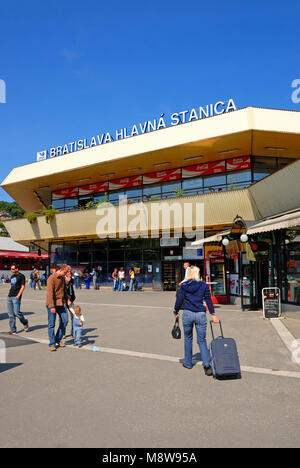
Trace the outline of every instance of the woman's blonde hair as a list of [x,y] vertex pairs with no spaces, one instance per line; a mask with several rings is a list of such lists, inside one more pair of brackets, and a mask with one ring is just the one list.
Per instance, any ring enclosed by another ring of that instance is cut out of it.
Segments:
[[185,280],[190,280],[201,281],[200,276],[200,269],[196,266],[193,266],[189,267]]

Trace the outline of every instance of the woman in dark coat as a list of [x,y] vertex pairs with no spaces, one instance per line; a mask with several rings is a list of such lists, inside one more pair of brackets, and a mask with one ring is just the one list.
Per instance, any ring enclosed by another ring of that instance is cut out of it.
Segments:
[[200,350],[204,370],[206,375],[211,376],[212,374],[210,354],[207,347],[206,338],[207,323],[206,308],[202,301],[205,301],[212,317],[213,323],[218,323],[219,321],[215,314],[210,292],[208,285],[200,280],[200,271],[197,266],[190,267],[185,279],[181,284],[174,308],[174,314],[177,318],[181,307],[183,304],[183,314],[182,318],[184,333],[184,352],[185,354],[183,366],[189,369],[193,367],[192,363],[193,345],[193,328],[195,324],[197,335],[197,340]]
[[[67,299],[71,301],[72,303],[71,307],[73,307],[73,304],[75,300],[76,299],[74,287],[74,280],[72,276],[72,271],[70,266],[68,266],[68,270],[65,276],[65,281],[66,293]],[[68,307],[66,311],[67,312],[69,311],[70,320],[71,324],[71,336],[73,336],[73,316]],[[66,331],[65,334],[66,336]]]

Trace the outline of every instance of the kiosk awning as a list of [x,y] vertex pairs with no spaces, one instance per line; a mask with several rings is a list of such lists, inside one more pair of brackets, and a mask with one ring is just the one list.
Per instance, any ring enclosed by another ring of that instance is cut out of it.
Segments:
[[270,231],[282,229],[287,229],[292,228],[299,225],[300,227],[300,209],[290,212],[268,218],[254,225],[247,230],[247,234],[253,234]]
[[198,240],[199,241],[192,242],[192,246],[202,245],[205,243],[217,242],[221,242],[223,237],[224,236],[229,235],[231,231],[230,230],[226,230],[218,233],[212,236]]

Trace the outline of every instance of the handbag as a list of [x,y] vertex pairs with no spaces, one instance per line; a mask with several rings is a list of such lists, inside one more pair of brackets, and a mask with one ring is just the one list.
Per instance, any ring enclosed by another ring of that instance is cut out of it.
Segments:
[[175,321],[174,328],[173,326],[172,331],[171,333],[173,338],[176,339],[181,339],[181,330],[179,326],[179,317],[177,317]]

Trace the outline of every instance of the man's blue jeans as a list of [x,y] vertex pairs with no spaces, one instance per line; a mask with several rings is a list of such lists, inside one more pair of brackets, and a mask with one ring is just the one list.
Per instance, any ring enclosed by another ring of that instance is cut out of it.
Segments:
[[21,300],[16,297],[7,297],[7,306],[9,318],[10,329],[13,333],[17,331],[16,326],[16,317],[18,317],[22,324],[25,326],[29,323],[28,322],[24,317],[20,310],[20,306]]
[[210,365],[211,358],[208,350],[206,340],[207,318],[205,312],[198,312],[196,313],[189,310],[184,310],[183,312],[182,319],[184,331],[184,351],[185,355],[184,360],[184,365],[189,368],[193,367],[192,366],[193,344],[193,327],[195,323],[197,335],[197,340],[199,347],[203,366]]
[[[48,325],[49,347],[55,347],[55,343],[59,344],[65,334],[66,327],[68,322],[68,315],[65,306],[56,306],[56,313],[54,314],[51,313],[51,309],[47,306],[48,316]],[[55,328],[56,318],[57,314],[59,318],[59,326],[57,331],[55,335]]]

